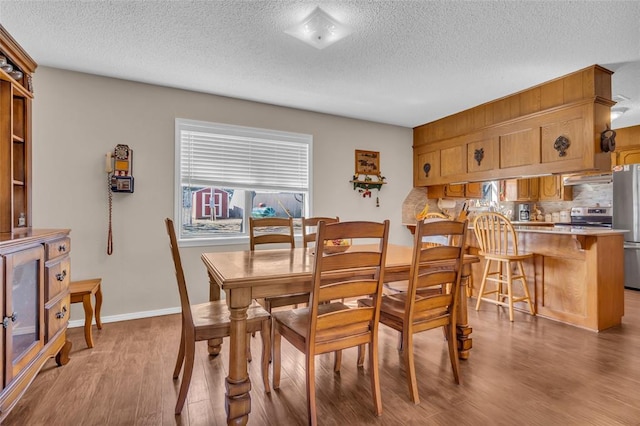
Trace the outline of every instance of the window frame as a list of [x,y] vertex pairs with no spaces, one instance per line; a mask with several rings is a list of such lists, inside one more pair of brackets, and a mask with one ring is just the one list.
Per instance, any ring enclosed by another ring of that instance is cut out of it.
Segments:
[[[176,118],[175,122],[174,155],[174,221],[177,225],[177,237],[179,246],[186,247],[232,245],[248,244],[249,237],[248,230],[248,224],[251,211],[247,209],[243,217],[243,233],[239,234],[214,236],[209,234],[201,238],[195,237],[186,238],[183,236],[182,215],[183,210],[182,205],[183,201],[182,188],[182,172],[181,133],[186,127],[193,126],[210,129],[212,134],[217,130],[228,132],[249,133],[254,134],[266,139],[279,140],[290,142],[294,139],[296,143],[308,145],[308,186],[305,192],[304,215],[311,216],[312,208],[313,168],[313,135],[307,134],[244,126],[213,122]],[[246,190],[268,191],[268,188],[230,188],[228,184],[214,185],[212,187]],[[273,192],[286,192],[281,188],[273,188]]]

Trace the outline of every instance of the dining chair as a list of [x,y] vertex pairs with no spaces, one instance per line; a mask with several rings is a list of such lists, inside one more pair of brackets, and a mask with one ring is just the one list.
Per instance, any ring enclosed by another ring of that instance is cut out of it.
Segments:
[[[278,244],[278,247],[295,248],[293,222],[293,218],[280,218],[276,217],[266,218],[256,218],[250,217],[250,250],[254,251],[256,246],[264,244]],[[295,293],[285,295],[268,297],[258,300],[269,313],[274,308],[295,305],[308,302],[309,293]]]
[[339,222],[339,217],[302,217],[302,233],[303,247],[306,248],[308,247],[310,243],[314,243],[316,239],[316,233],[318,224],[321,220],[327,223],[334,223]]
[[[410,398],[415,404],[419,403],[418,385],[414,360],[413,334],[436,328],[443,327],[448,345],[449,355],[455,382],[460,383],[455,322],[463,263],[465,237],[468,221],[444,221],[419,221],[416,228],[408,289],[404,292],[382,296],[379,322],[400,332],[403,340],[402,347]],[[423,245],[423,236],[446,236],[449,243],[440,245]],[[358,307],[372,307],[376,301],[369,298],[358,300]],[[358,365],[363,363],[364,353],[361,345],[358,356]]]
[[[199,304],[190,304],[174,227],[172,219],[166,218],[165,222],[170,241],[170,246],[175,269],[181,305],[181,340],[173,376],[173,380],[177,379],[184,363],[183,376],[175,408],[175,414],[180,414],[184,406],[190,383],[194,366],[195,342],[221,338],[230,336],[230,314],[225,300],[211,301]],[[263,381],[266,393],[270,392],[268,374],[270,341],[271,319],[270,314],[255,302],[247,309],[247,333],[261,331],[263,347],[261,364]]]
[[[309,424],[317,425],[317,416],[315,390],[315,356],[369,343],[369,369],[375,414],[381,416],[382,410],[378,366],[378,323],[389,231],[389,220],[382,223],[361,221],[357,222],[320,223],[317,230],[316,247],[324,247],[325,241],[339,239],[365,239],[371,246],[367,249],[359,249],[356,244],[346,248],[317,249],[314,255],[312,278],[312,288],[308,307],[276,312],[273,313],[273,388],[279,389],[281,374],[281,336],[305,355],[307,404]],[[372,305],[365,307],[350,306],[337,300],[344,298],[371,297]]]
[[[497,305],[509,307],[509,320],[514,322],[513,307],[514,303],[526,300],[531,315],[535,315],[535,313],[522,263],[523,260],[532,258],[534,253],[519,250],[517,234],[510,220],[502,214],[494,212],[486,212],[478,215],[474,220],[474,232],[480,248],[479,255],[484,257],[485,265],[477,298],[476,309],[478,311],[482,301],[486,301]],[[522,285],[524,296],[520,297],[514,297],[513,288],[513,281],[519,281]],[[486,286],[488,281],[496,283],[495,289],[487,291]],[[491,294],[496,294],[494,299],[484,297]],[[497,266],[497,270],[491,270],[492,266]],[[506,294],[502,285],[506,283]]]

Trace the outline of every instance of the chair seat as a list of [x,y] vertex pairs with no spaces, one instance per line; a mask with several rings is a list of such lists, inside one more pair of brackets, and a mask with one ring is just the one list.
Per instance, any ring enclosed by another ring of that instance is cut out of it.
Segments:
[[[222,338],[230,335],[230,313],[225,300],[218,300],[199,304],[191,305],[194,325],[196,329],[196,340],[200,341],[215,338]],[[254,301],[247,311],[247,332],[255,332],[261,330],[262,322],[270,317],[269,313],[257,303]]]
[[[284,326],[292,330],[292,331],[306,340],[308,335],[309,321],[309,307],[301,308],[282,311],[272,313],[273,319]],[[340,302],[335,302],[327,304],[318,305],[318,314],[322,315],[349,309],[349,307]]]
[[[399,293],[401,294],[387,295],[382,297],[381,304],[381,319],[384,324],[383,316],[387,315],[395,317],[400,320],[404,319],[405,315],[406,299],[406,293]],[[414,316],[414,323],[418,323],[423,321],[427,321],[448,314],[448,310],[444,308],[440,309],[434,309],[425,312],[418,316]],[[358,299],[358,306],[363,306],[372,307],[372,299]],[[422,294],[424,295],[433,295],[440,294],[441,290],[430,289],[430,291]],[[415,301],[418,302],[426,297],[417,295]]]

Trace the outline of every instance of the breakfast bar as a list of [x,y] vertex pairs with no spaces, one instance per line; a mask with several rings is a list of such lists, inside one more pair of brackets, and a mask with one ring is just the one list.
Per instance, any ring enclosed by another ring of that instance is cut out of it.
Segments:
[[[547,227],[533,226],[516,226],[519,249],[535,253],[532,260],[524,263],[530,292],[533,297],[537,315],[594,331],[600,331],[620,324],[624,311],[624,263],[623,240],[624,230],[562,226]],[[478,245],[474,234],[470,231],[468,239],[471,253],[478,253]],[[473,273],[478,283],[484,266],[484,260],[473,266]],[[477,295],[478,288],[472,288],[473,297]],[[516,305],[516,309],[527,309],[522,305]]]

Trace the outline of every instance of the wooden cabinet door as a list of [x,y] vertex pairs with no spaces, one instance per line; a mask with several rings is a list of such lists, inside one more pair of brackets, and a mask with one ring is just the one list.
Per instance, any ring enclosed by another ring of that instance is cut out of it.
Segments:
[[538,199],[538,178],[531,178],[527,179],[513,179],[505,181],[505,197],[507,201],[534,201]]
[[565,187],[562,182],[562,176],[558,175],[551,176],[539,177],[539,193],[538,200],[543,201],[567,201],[572,200],[572,186]]
[[462,175],[467,173],[466,162],[466,145],[459,145],[448,148],[443,148],[440,152],[440,173],[442,177],[457,175]]
[[614,165],[635,164],[640,163],[640,146],[635,148],[631,148],[620,150],[615,154],[615,158]]
[[460,198],[465,197],[465,184],[450,184],[445,186],[445,195],[448,197],[453,197]]
[[9,318],[5,332],[4,361],[5,379],[7,384],[23,370],[38,354],[44,346],[44,252],[42,244],[38,246],[4,255],[5,269],[5,317]]
[[469,173],[471,173],[492,170],[498,167],[496,159],[496,155],[498,150],[498,138],[495,137],[467,143],[467,169]]
[[517,131],[512,133],[501,135],[499,139],[500,152],[499,159],[501,169],[536,164],[540,163],[540,129],[537,127]]
[[414,147],[414,186],[428,186],[436,179],[440,177],[440,150],[434,150],[429,146]]
[[[592,140],[594,136],[586,134],[585,129],[585,123],[581,108],[577,110],[571,110],[566,114],[573,114],[565,117],[556,122],[542,124],[541,129],[541,163],[547,163],[577,159],[585,155],[583,147],[586,142]],[[569,146],[565,149],[560,148],[563,139],[558,139],[563,138]]]
[[481,199],[483,195],[482,191],[483,183],[481,182],[473,182],[475,183],[470,183],[466,184],[465,193],[466,198],[474,198]]

